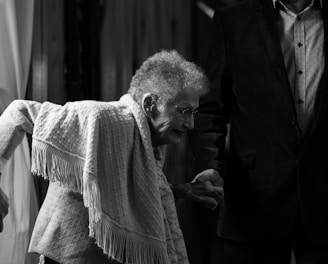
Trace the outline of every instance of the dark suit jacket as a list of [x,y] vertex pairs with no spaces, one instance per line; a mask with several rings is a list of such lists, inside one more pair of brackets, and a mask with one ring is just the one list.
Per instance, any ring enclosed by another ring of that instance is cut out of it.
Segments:
[[[219,236],[244,241],[257,241],[261,239],[276,241],[287,237],[291,231],[298,213],[302,216],[307,231],[312,238],[328,244],[328,116],[327,107],[328,103],[327,70],[326,68],[317,94],[314,120],[308,135],[303,139],[297,122],[294,104],[281,49],[272,0],[246,0],[216,12],[213,23],[213,31],[207,72],[211,82],[211,93],[201,101],[201,114],[196,120],[195,129],[192,136],[193,152],[195,157],[196,173],[208,168],[215,168],[222,172],[225,182],[225,199],[219,223]],[[227,124],[231,121],[229,155],[223,166],[224,144],[227,131]],[[325,52],[327,53],[328,36],[327,5],[324,0]]]

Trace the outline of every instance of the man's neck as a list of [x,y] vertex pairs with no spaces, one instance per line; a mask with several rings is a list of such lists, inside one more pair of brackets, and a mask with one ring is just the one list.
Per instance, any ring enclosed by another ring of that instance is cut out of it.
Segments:
[[281,0],[286,6],[287,8],[296,14],[297,14],[304,10],[311,2],[311,0]]

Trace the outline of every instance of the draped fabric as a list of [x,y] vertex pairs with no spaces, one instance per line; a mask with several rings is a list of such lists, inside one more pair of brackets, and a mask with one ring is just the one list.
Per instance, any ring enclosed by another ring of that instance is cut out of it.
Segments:
[[[3,170],[0,182],[0,186],[9,198],[10,207],[8,215],[4,218],[4,230],[0,235],[0,263],[28,264],[37,263],[37,256],[27,253],[28,246],[32,230],[38,211],[38,207],[35,189],[32,176],[30,173],[30,154],[27,139],[25,138]],[[0,0],[0,109],[0,115],[13,99],[22,99],[25,97],[31,53],[34,0]]]

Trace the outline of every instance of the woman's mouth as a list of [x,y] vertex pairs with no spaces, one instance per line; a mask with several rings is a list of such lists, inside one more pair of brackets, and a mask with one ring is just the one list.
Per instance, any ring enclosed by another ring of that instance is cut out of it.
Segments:
[[178,137],[182,137],[184,133],[184,131],[176,129],[173,130],[173,131]]

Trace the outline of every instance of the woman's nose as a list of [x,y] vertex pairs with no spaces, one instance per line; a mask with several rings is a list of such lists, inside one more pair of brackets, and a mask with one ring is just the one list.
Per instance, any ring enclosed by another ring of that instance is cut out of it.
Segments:
[[185,117],[184,121],[184,125],[187,129],[192,130],[194,127],[194,117],[193,115],[189,115]]

